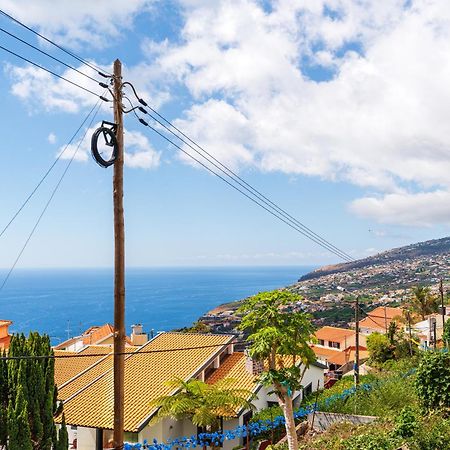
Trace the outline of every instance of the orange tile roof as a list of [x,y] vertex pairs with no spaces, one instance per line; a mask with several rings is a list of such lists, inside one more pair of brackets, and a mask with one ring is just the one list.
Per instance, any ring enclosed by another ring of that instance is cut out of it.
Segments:
[[324,347],[313,345],[311,345],[311,347],[314,352],[318,357],[322,357],[327,360],[341,352],[340,350],[331,348]]
[[377,317],[377,316],[384,319],[384,318],[386,314],[387,319],[392,319],[396,317],[401,317],[403,312],[403,308],[392,307],[388,307],[380,306],[368,313],[368,315]]
[[403,308],[385,307],[380,306],[376,308],[372,311],[368,313],[367,317],[360,321],[359,325],[361,329],[362,328],[384,332],[391,322],[398,317],[402,316]]
[[[355,360],[355,349],[353,348],[354,349],[349,349],[349,351],[345,351],[339,352],[335,355],[328,359],[328,363],[335,364],[341,366],[347,363]],[[359,355],[360,360],[363,360],[368,358],[370,353],[366,350],[361,350],[360,348]]]
[[[108,347],[104,347],[100,350],[96,349],[95,352],[89,347],[88,347],[79,352],[71,352],[63,350],[53,350],[56,356],[84,355],[87,354],[91,356],[81,357],[55,358],[55,383],[59,387],[85,370],[104,357],[103,355],[108,353],[112,350]],[[100,352],[101,356],[97,356]]]
[[343,342],[347,338],[355,335],[355,331],[353,330],[335,327],[329,326],[325,326],[320,329],[316,331],[315,335],[317,339],[320,339],[328,341],[339,342]]
[[233,381],[232,387],[236,389],[243,389],[253,391],[256,386],[255,383],[256,377],[247,370],[245,365],[246,357],[244,353],[236,352],[226,358],[217,370],[216,369],[206,381],[209,385],[226,378],[234,380]]
[[[125,417],[124,431],[138,432],[145,425],[155,410],[149,406],[150,402],[161,395],[168,395],[173,391],[164,383],[175,377],[179,377],[186,380],[195,376],[221,352],[235,337],[227,335],[209,335],[173,333],[162,333],[142,347],[132,355],[127,357],[125,364],[125,397],[124,401]],[[109,429],[113,429],[113,370],[109,370],[64,403],[64,410],[66,422],[71,425]],[[193,349],[191,347],[209,346],[210,344],[218,347],[213,347]],[[164,350],[160,352],[142,353],[152,350]],[[163,351],[175,348],[179,350],[173,351]],[[188,347],[190,350],[181,350]]]
[[83,338],[83,343],[87,345],[90,344],[94,344],[101,343],[101,341],[110,336],[114,333],[114,327],[108,323],[96,328],[92,327],[87,331],[88,335]]

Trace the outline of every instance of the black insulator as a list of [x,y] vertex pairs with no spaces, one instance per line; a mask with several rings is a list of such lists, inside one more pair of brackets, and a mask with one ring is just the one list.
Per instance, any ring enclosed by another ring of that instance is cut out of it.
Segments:
[[138,100],[142,105],[147,106],[149,105],[141,98],[138,99]]
[[139,117],[139,122],[146,126],[148,126],[148,124],[144,119],[140,118]]

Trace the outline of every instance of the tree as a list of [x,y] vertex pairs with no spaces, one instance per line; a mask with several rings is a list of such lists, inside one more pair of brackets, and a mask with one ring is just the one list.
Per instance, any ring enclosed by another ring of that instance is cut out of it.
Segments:
[[443,342],[446,347],[450,347],[450,320],[447,320],[444,325],[442,338]]
[[285,419],[286,434],[289,450],[298,450],[298,443],[293,408],[293,393],[301,388],[301,383],[306,370],[315,359],[315,355],[309,344],[314,338],[314,330],[310,320],[310,316],[302,312],[291,311],[291,306],[302,298],[287,291],[275,291],[263,292],[246,300],[237,312],[243,314],[240,329],[248,333],[249,353],[252,358],[265,362],[267,369],[261,374],[260,381],[266,386],[272,386],[277,397]]
[[388,336],[377,332],[374,332],[367,337],[367,348],[369,352],[370,360],[375,363],[382,363],[390,359],[393,359],[394,355],[395,346],[391,344],[390,340]]
[[438,297],[430,293],[430,288],[418,285],[412,291],[413,296],[411,299],[411,306],[414,311],[419,314],[422,320],[428,315],[439,311],[439,302]]
[[[20,442],[21,448],[27,449],[30,444],[34,449],[50,450],[56,446],[56,433],[54,417],[60,412],[57,407],[57,392],[54,380],[54,359],[45,357],[53,354],[48,336],[41,336],[37,333],[31,333],[27,339],[23,334],[12,336],[8,353],[9,360],[0,362],[0,389],[1,393],[0,404],[0,447],[9,437],[9,449],[16,442]],[[35,359],[34,356],[41,356]]]
[[215,431],[219,429],[221,418],[231,418],[235,416],[237,410],[243,409],[255,409],[251,402],[255,397],[251,391],[233,388],[234,380],[228,379],[224,379],[212,385],[196,379],[185,381],[179,378],[176,378],[166,383],[173,390],[178,390],[175,394],[162,396],[154,400],[150,406],[158,408],[154,421],[167,417],[177,420],[190,419],[194,425],[209,431]]
[[68,439],[68,435],[64,413],[62,416],[62,421],[61,426],[58,433],[58,439],[55,448],[55,450],[67,450],[69,444]]

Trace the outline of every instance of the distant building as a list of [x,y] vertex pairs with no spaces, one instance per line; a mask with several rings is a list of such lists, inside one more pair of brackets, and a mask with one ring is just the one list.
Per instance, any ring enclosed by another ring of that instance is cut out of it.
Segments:
[[[176,377],[186,380],[197,378],[211,384],[227,377],[234,380],[234,387],[254,391],[258,397],[254,403],[258,411],[276,402],[273,391],[254,382],[262,367],[260,362],[251,360],[245,353],[234,351],[234,335],[167,333],[159,334],[139,348],[130,348],[131,354],[125,357],[125,441],[132,442],[157,439],[159,443],[180,437],[195,435],[198,430],[189,420],[177,421],[168,419],[149,425],[157,409],[150,407],[151,401],[162,395],[170,395],[172,389],[165,384]],[[55,380],[58,386],[58,397],[63,402],[70,444],[76,439],[78,450],[102,449],[112,437],[113,421],[113,378],[111,349],[107,346],[88,346],[79,353],[87,355],[81,358],[55,359]],[[295,405],[299,403],[304,395],[324,386],[323,365],[313,364],[308,369],[303,380],[304,390],[293,393]],[[245,424],[251,416],[251,411],[237,411],[236,417],[224,421],[224,430]],[[242,443],[236,440],[223,442],[223,450],[229,450]],[[69,353],[66,351],[56,350],[56,355]],[[166,348],[179,350],[163,352]]]
[[12,321],[6,320],[0,320],[0,351],[8,350],[10,342],[11,337],[9,333],[9,327],[12,323]]
[[[316,331],[315,335],[318,342],[311,346],[319,362],[325,364],[330,371],[339,371],[345,374],[353,368],[353,363],[355,358],[356,342],[356,334],[355,330],[341,328],[328,326],[325,326]],[[359,343],[360,361],[367,359],[368,355],[366,347],[366,336],[360,333],[359,338]]]
[[[81,350],[90,345],[99,345],[112,346],[114,338],[114,327],[108,323],[101,326],[92,326],[80,335],[69,339],[61,343],[54,347],[55,350],[64,350],[76,352]],[[126,337],[126,345],[142,345],[149,340],[147,333],[144,333],[141,324],[132,325],[132,332],[130,338]]]
[[403,313],[403,308],[381,306],[376,308],[372,311],[368,313],[366,317],[359,322],[360,334],[368,335],[374,332],[386,333],[388,329],[391,322],[397,320],[401,318]]
[[[414,334],[416,334],[419,340],[420,344],[419,343],[420,348],[425,349],[429,348],[434,346],[436,340],[436,344],[442,341],[443,329],[443,319],[440,313],[430,315],[423,321],[419,322],[415,324],[411,327]],[[446,310],[446,314],[444,318],[445,322],[450,319]]]

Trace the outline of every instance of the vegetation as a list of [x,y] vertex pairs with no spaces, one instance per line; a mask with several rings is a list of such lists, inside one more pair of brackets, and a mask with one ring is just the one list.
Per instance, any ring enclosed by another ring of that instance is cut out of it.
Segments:
[[[314,338],[314,330],[309,316],[302,312],[295,312],[289,311],[289,306],[302,298],[287,291],[272,291],[262,293],[247,299],[239,309],[239,313],[243,315],[240,327],[243,331],[249,333],[248,340],[250,342],[249,351],[250,356],[258,360],[267,362],[267,368],[259,378],[263,385],[272,387],[277,397],[285,419],[286,434],[289,450],[298,450],[298,443],[293,408],[293,393],[301,388],[301,384],[304,374],[310,363],[315,360],[315,356],[309,344]],[[290,356],[290,362],[286,368],[283,356]]]
[[49,336],[41,336],[37,333],[31,333],[27,339],[24,335],[14,335],[11,340],[8,356],[13,357],[25,357],[21,359],[0,360],[0,445],[5,447],[8,441],[8,450],[30,450],[34,449],[47,450],[54,448],[61,450],[69,448],[65,443],[64,431],[68,435],[64,425],[60,435],[62,439],[58,440],[54,421],[54,417],[60,413],[57,403],[57,393],[54,381],[54,360],[50,358],[29,358],[38,355],[52,355]]
[[229,379],[222,380],[215,384],[208,384],[202,381],[194,379],[188,381],[178,378],[168,382],[167,385],[178,392],[175,394],[162,396],[154,400],[150,406],[159,408],[154,420],[155,422],[167,417],[177,420],[188,418],[195,425],[209,431],[215,431],[219,429],[221,418],[233,418],[236,414],[236,410],[243,408],[253,410],[254,408],[251,402],[255,397],[253,393],[247,390],[232,388],[234,381]]
[[438,312],[439,308],[439,301],[437,296],[430,293],[429,287],[425,287],[420,285],[415,287],[412,291],[411,306],[414,312],[418,313],[423,321],[426,316],[433,313]]
[[442,339],[444,344],[447,348],[450,347],[450,320],[447,320],[444,325],[443,334]]
[[417,394],[419,398],[421,406],[427,411],[448,411],[450,408],[450,353],[439,351],[428,351],[423,356],[417,369],[416,382],[416,386]]

